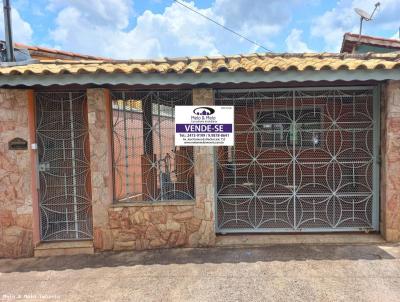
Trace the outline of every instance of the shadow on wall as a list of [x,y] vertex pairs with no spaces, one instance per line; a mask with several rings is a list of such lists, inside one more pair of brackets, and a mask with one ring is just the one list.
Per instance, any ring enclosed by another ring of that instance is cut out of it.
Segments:
[[[332,260],[371,260],[394,259],[396,258],[389,254],[378,245],[320,245],[279,245],[260,248],[226,248],[168,249],[148,251],[112,252],[107,252],[91,255],[62,256],[42,258],[6,259],[0,260],[0,273],[22,272],[72,269],[77,270],[85,268],[112,267],[122,266],[131,267],[139,265],[156,265],[180,264],[227,263],[247,263],[281,261]],[[399,245],[386,245],[389,247],[399,247]]]

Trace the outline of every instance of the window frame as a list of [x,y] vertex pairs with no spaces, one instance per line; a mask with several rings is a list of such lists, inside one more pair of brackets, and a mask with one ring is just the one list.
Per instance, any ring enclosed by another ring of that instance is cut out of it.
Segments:
[[[190,165],[189,172],[191,179],[187,179],[183,185],[188,191],[181,191],[177,190],[175,185],[173,190],[174,194],[182,193],[182,195],[186,194],[189,198],[160,198],[161,192],[157,194],[156,198],[142,198],[147,194],[142,190],[137,193],[143,196],[139,200],[133,196],[135,189],[132,190],[132,196],[122,197],[118,195],[116,185],[116,167],[117,163],[115,155],[115,129],[114,110],[118,110],[123,113],[124,112],[143,114],[143,104],[149,94],[154,93],[171,93],[172,116],[160,114],[154,114],[154,110],[157,105],[163,105],[158,102],[151,100],[152,106],[152,127],[154,127],[154,118],[163,117],[167,117],[172,119],[173,128],[171,127],[172,146],[174,146],[175,137],[174,136],[175,114],[175,106],[182,105],[193,105],[193,95],[192,90],[188,89],[150,90],[129,90],[118,89],[114,90],[110,90],[110,124],[112,167],[112,178],[113,204],[141,205],[144,204],[183,204],[196,202],[196,190],[194,169],[195,165],[195,156],[194,147],[174,147],[179,149],[184,148],[189,148],[188,156]],[[141,100],[140,109],[128,111],[124,110],[124,105],[121,107],[114,107],[114,101],[130,101],[129,97],[124,98],[117,98],[115,94],[119,93],[123,95],[130,94],[139,94],[144,93],[145,97],[134,99],[136,101]],[[157,185],[155,190],[162,191],[159,182],[161,178],[160,174],[161,168],[156,167],[156,175]],[[174,93],[185,93],[187,95],[179,99],[178,96],[174,101]],[[158,156],[155,162],[163,161],[158,157],[163,154],[153,150],[153,154]],[[155,132],[151,129],[151,139],[154,145]],[[144,136],[138,136],[142,139],[143,148],[146,140]],[[134,157],[141,157],[145,152],[143,151],[139,154],[135,154]],[[158,132],[161,132],[162,127],[158,125]],[[143,173],[142,178],[140,185],[143,186]],[[175,170],[171,170],[170,174],[175,173],[176,167]],[[138,167],[143,168],[142,162]],[[186,101],[181,102],[186,96]],[[140,123],[143,123],[142,118]],[[176,155],[175,152],[174,159]]]
[[[258,109],[254,111],[254,120],[257,121],[258,119],[258,115],[263,112],[272,113],[273,111],[278,112],[283,112],[281,111],[288,112],[296,111],[307,110],[314,110],[314,108],[318,108],[320,117],[319,121],[319,125],[320,125],[318,129],[322,129],[322,125],[324,124],[324,105],[307,105],[303,107],[296,107],[290,106],[288,107],[284,106],[280,106],[272,108],[268,108]],[[294,147],[298,149],[321,148],[324,143],[324,139],[325,135],[323,131],[320,132],[319,141],[318,145],[314,147],[312,145],[308,146],[303,146],[303,144],[296,144],[284,142],[284,145],[274,146],[273,145],[269,146],[264,146],[259,143],[259,138],[262,134],[260,130],[259,132],[254,132],[254,136],[255,146],[257,150],[264,149],[271,149],[282,150],[288,147]],[[257,123],[257,129],[263,129],[259,126],[263,124]],[[303,122],[298,124],[304,124]]]

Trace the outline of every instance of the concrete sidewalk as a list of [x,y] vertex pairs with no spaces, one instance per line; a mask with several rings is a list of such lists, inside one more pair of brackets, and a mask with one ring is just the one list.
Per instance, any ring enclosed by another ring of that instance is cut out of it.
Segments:
[[136,252],[106,253],[91,255],[20,259],[16,260],[6,259],[0,260],[0,301],[24,300],[29,301],[202,301],[387,301],[400,301],[400,247],[396,245],[371,245],[313,245],[290,245],[253,248],[180,249]]

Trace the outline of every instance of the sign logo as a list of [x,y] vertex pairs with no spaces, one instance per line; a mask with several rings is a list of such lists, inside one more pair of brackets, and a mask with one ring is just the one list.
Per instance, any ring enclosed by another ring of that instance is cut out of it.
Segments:
[[209,107],[198,107],[193,110],[193,112],[194,114],[199,115],[211,115],[216,111],[213,108]]
[[234,106],[175,106],[175,146],[234,146]]

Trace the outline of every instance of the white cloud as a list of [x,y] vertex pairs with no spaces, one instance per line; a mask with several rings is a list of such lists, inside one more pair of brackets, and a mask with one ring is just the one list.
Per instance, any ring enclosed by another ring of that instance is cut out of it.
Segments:
[[[31,26],[27,21],[23,20],[19,13],[16,9],[13,8],[11,14],[12,24],[13,38],[14,42],[27,43],[31,43],[32,39],[33,31]],[[5,35],[4,34],[4,20],[2,16],[0,18],[0,39],[4,39]]]
[[47,9],[57,12],[57,11],[70,8],[74,8],[82,13],[82,17],[91,24],[95,25],[111,27],[112,28],[123,29],[127,27],[129,23],[129,19],[132,15],[133,11],[133,0],[84,0],[86,1],[78,0],[49,0],[47,7]]
[[[248,51],[256,51],[256,47],[243,39],[237,37],[176,3],[166,7],[163,13],[154,13],[150,11],[146,11],[137,18],[135,26],[131,29],[129,21],[134,17],[132,0],[91,0],[87,1],[69,0],[51,0],[47,8],[57,13],[55,28],[51,30],[50,34],[55,44],[59,45],[64,49],[117,58],[144,58],[166,56],[211,55],[222,53],[226,54],[240,52],[244,49]],[[286,8],[289,4],[276,0],[270,1],[254,0],[249,7],[249,2],[245,0],[230,1],[226,0],[217,0],[210,8],[198,9],[193,2],[184,2],[203,14],[224,24],[270,48],[274,46],[272,40],[290,20],[290,14]]]
[[[321,16],[315,19],[310,33],[315,37],[322,38],[325,44],[325,50],[330,51],[339,51],[343,35],[346,32],[353,32],[358,33],[359,29],[359,17],[354,11],[355,7],[361,8],[368,12],[372,12],[376,0],[355,0],[351,1],[347,0],[340,0],[336,7],[331,10],[326,12]],[[386,0],[381,2],[381,6],[376,13],[373,20],[368,22],[363,22],[363,34],[375,35],[373,33],[379,35],[379,30],[395,30],[399,25],[399,21],[400,1],[396,0]]]
[[[127,22],[119,25],[103,20],[104,22],[93,21],[98,13],[98,9],[88,10],[76,5],[70,5],[62,9],[58,14],[56,21],[56,27],[51,33],[53,40],[65,49],[73,49],[81,52],[95,54],[117,58],[136,58],[159,57],[171,53],[178,55],[183,55],[188,52],[212,54],[217,52],[213,42],[213,37],[209,35],[206,20],[195,18],[184,8],[174,4],[167,8],[163,14],[155,14],[150,11],[146,11],[138,17],[136,26],[130,30],[126,30]],[[127,20],[131,15],[126,11],[121,11],[119,18]],[[210,10],[202,10],[206,14],[211,15]]]
[[285,41],[288,53],[289,52],[299,53],[308,52],[315,52],[309,48],[308,48],[307,44],[303,41],[301,36],[302,36],[303,31],[295,28],[294,27],[286,39]]

